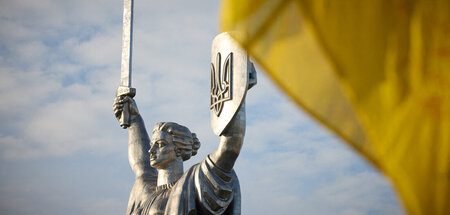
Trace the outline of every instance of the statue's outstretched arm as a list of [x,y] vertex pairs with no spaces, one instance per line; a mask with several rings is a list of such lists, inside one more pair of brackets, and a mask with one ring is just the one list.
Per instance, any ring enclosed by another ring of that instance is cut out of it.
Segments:
[[128,155],[130,165],[137,178],[142,176],[147,177],[152,177],[157,175],[157,171],[150,166],[149,154],[148,152],[150,148],[149,144],[150,140],[145,127],[142,117],[139,115],[132,120],[129,129],[128,127],[129,132]]
[[226,171],[231,171],[238,156],[240,152],[242,146],[245,133],[246,120],[245,111],[245,101],[240,106],[238,111],[231,121],[228,126],[220,137],[220,142],[218,147],[210,156],[211,159],[217,166]]
[[114,102],[114,110],[116,118],[120,119],[121,113],[123,109],[123,105],[129,105],[130,116],[131,122],[128,128],[129,137],[128,148],[128,156],[130,165],[137,178],[144,176],[145,177],[153,177],[157,175],[157,171],[150,166],[149,155],[148,151],[150,147],[149,146],[150,139],[146,130],[144,122],[138,111],[135,101],[130,97],[127,96],[122,98],[117,96]]

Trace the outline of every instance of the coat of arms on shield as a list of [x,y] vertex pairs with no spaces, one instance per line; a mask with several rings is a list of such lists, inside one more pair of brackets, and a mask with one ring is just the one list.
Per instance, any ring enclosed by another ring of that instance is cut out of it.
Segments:
[[211,78],[210,107],[211,125],[213,130],[216,135],[221,135],[238,110],[241,105],[245,105],[244,102],[247,90],[251,87],[256,84],[256,72],[253,65],[250,61],[246,52],[234,40],[230,34],[234,34],[225,32],[218,35],[214,38],[211,53]]
[[211,63],[211,80],[210,103],[210,109],[212,109],[216,115],[216,116],[220,116],[224,106],[224,102],[228,101],[232,99],[232,81],[231,77],[232,71],[232,61],[233,53],[229,54],[224,62],[223,68],[221,65],[221,54],[222,53],[218,52],[216,58],[216,64]]

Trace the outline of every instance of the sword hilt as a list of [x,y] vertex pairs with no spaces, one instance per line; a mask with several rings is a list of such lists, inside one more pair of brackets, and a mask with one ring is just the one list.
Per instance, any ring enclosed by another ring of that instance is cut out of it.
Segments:
[[[120,119],[119,118],[120,126],[125,129],[129,127],[131,123],[130,103],[128,102],[125,104],[124,104]],[[126,86],[119,86],[117,90],[117,96],[120,96],[123,100],[123,97],[128,96],[132,98],[134,97],[136,93],[136,90],[137,89]]]

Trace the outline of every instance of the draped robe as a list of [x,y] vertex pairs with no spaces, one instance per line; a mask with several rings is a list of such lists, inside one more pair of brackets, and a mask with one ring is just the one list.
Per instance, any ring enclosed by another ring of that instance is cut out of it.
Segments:
[[181,178],[174,183],[156,186],[157,172],[153,169],[139,178],[137,178],[130,196],[130,203],[127,211],[127,215],[174,215],[216,214],[235,215],[240,214],[240,191],[239,182],[234,170],[227,172],[216,166],[208,155],[202,162],[193,166],[183,174]]

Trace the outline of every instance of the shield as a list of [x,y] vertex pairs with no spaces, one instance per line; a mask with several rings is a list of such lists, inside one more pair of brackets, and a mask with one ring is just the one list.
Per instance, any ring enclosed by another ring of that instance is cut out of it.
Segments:
[[252,64],[248,59],[248,55],[231,37],[228,32],[220,34],[214,38],[212,45],[211,68],[211,82],[210,105],[211,124],[213,132],[220,136],[236,113],[240,106],[244,101],[247,89],[249,88],[249,73],[248,68],[253,68]]

